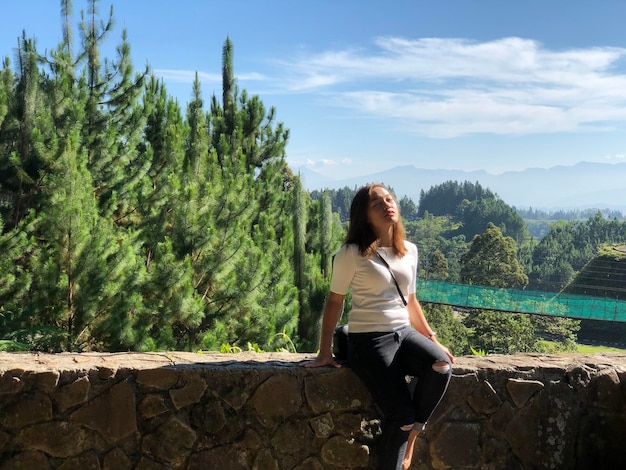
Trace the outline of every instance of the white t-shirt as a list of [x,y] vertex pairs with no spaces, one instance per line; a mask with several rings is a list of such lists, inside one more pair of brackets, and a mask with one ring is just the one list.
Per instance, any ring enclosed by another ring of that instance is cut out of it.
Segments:
[[[352,308],[349,314],[349,331],[355,333],[392,331],[400,327],[410,325],[408,311],[401,299],[389,270],[377,256],[365,257],[361,256],[356,244],[344,244],[335,256],[333,263],[333,272],[330,291],[344,296],[352,288]],[[416,245],[406,240],[407,253],[401,259],[395,255],[392,247],[381,247],[377,250],[390,266],[404,296],[408,301],[408,295],[416,292],[416,283],[418,254]]]

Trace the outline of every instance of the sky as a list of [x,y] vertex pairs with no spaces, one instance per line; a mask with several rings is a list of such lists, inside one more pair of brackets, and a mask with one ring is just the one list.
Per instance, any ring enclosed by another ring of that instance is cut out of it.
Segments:
[[[260,97],[266,108],[275,107],[277,120],[291,130],[286,159],[294,170],[307,169],[338,180],[380,172],[398,166],[411,165],[423,169],[484,170],[493,174],[530,168],[543,168],[587,162],[617,163],[626,161],[626,2],[622,0],[446,0],[134,0],[98,1],[99,14],[105,19],[112,4],[115,26],[101,55],[113,59],[125,27],[135,68],[141,71],[147,64],[155,75],[163,79],[169,93],[184,106],[191,96],[194,76],[198,72],[206,104],[214,94],[221,98],[221,65],[223,44],[228,36],[234,45],[233,65],[239,89]],[[0,0],[0,56],[14,60],[17,38],[25,31],[28,38],[35,38],[40,52],[54,48],[62,39],[61,2],[54,0]],[[88,6],[86,0],[74,0],[74,25]]]

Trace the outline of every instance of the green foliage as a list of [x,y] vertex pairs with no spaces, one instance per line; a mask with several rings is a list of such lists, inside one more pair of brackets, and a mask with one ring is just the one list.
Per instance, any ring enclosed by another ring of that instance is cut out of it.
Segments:
[[608,352],[619,352],[623,353],[625,350],[624,348],[610,347],[604,346],[582,345],[577,345],[576,352],[583,354],[594,354]]
[[504,237],[500,229],[490,222],[486,230],[483,234],[475,236],[467,253],[462,256],[461,280],[465,283],[479,285],[498,287],[523,287],[528,283],[528,279],[516,256],[516,243],[511,237]]
[[[522,250],[531,242],[530,235],[524,221],[517,212],[489,190],[484,188],[478,183],[473,184],[466,181],[461,184],[451,180],[440,185],[434,186],[427,191],[421,191],[419,205],[418,216],[424,220],[435,217],[450,217],[449,232],[442,235],[447,239],[451,240],[460,237],[465,240],[470,241],[477,235],[487,230],[490,223],[501,229],[504,235],[512,238]],[[452,261],[453,257],[445,248],[438,248]],[[451,277],[456,280],[456,270],[452,268]],[[428,249],[425,253],[431,253],[433,249]]]
[[[318,345],[319,323],[330,283],[332,256],[343,242],[349,207],[357,187],[306,193],[283,159],[290,132],[276,117],[276,110],[237,86],[234,71],[234,46],[228,37],[223,46],[222,97],[211,96],[205,105],[199,80],[195,80],[185,113],[148,68],[135,72],[125,30],[113,61],[100,58],[100,51],[114,24],[111,12],[100,21],[95,0],[91,0],[78,25],[79,41],[73,42],[71,1],[63,0],[62,42],[44,57],[36,49],[34,40],[23,34],[18,43],[15,66],[5,57],[0,78],[0,349],[49,351],[134,350],[315,351]],[[599,212],[589,219],[555,223],[535,246],[518,214],[487,189],[477,184],[448,182],[422,192],[418,207],[406,197],[399,200],[409,239],[419,245],[419,276],[503,287],[525,286],[528,271],[532,287],[559,290],[567,285],[604,244],[626,243],[626,222],[604,219]],[[488,311],[461,317],[447,307],[428,305],[425,309],[440,336],[458,354],[478,347],[488,352],[538,349],[530,333],[559,342],[559,348],[571,349],[577,325],[564,319],[530,321],[511,315],[503,319]],[[348,294],[344,317],[351,308]]]
[[487,354],[484,350],[471,348],[471,354],[477,356],[487,356]]
[[220,345],[220,353],[238,353],[243,351],[240,347],[231,345],[232,344],[224,343]]
[[282,345],[276,348],[276,352],[291,352],[296,353],[298,352],[295,345],[290,337],[284,332],[276,333],[275,337]]
[[430,278],[432,274],[429,270],[434,267],[430,258],[441,256],[435,252],[438,252],[445,258],[447,265],[447,278],[451,281],[458,281],[460,274],[460,258],[467,249],[466,241],[464,236],[450,236],[458,228],[450,216],[435,216],[426,212],[423,217],[413,222],[406,222],[405,227],[408,240],[412,241],[417,245],[420,259],[418,277]]
[[414,201],[407,197],[409,196],[404,196],[399,200],[399,204],[401,211],[402,218],[408,221],[415,221],[418,217],[418,213],[417,206]]
[[538,340],[529,315],[497,312],[481,310],[472,310],[466,317],[463,323],[470,330],[469,339],[472,349],[483,350],[488,353],[509,354],[538,351]]
[[437,336],[439,341],[447,346],[454,355],[463,355],[469,353],[469,345],[468,330],[450,306],[423,302],[422,305],[424,312],[429,324],[433,330],[437,332]]
[[575,351],[577,347],[577,333],[580,328],[580,321],[568,318],[533,316],[531,319],[537,335],[544,340],[549,340],[552,351],[557,352]]
[[[72,44],[71,2],[63,2],[63,42],[44,59],[36,52],[34,42],[23,36],[18,49],[18,67],[14,73],[7,58],[0,74],[0,247],[4,255],[0,263],[0,337],[5,340],[2,347],[53,351],[201,349],[215,350],[224,344],[260,351],[264,348],[296,347],[288,338],[296,332],[298,305],[293,270],[294,233],[290,216],[294,178],[283,159],[289,134],[271,107],[268,112],[259,98],[237,90],[233,69],[233,45],[227,38],[224,49],[222,104],[213,96],[209,113],[205,109],[197,79],[185,118],[162,84],[148,72],[134,72],[125,30],[114,61],[100,60],[100,48],[114,25],[111,13],[101,23],[94,0],[79,24],[80,42]],[[322,270],[319,265],[306,268],[312,273]]]
[[[464,283],[497,287],[524,287],[528,280],[516,256],[516,248],[514,240],[510,237],[504,237],[500,229],[490,222],[486,231],[482,234],[475,237],[468,251],[462,258],[461,277]],[[464,318],[463,323],[469,331],[469,343],[472,348],[483,350],[489,353],[513,354],[519,352],[528,352],[537,350],[535,331],[528,315],[524,315],[480,310],[472,310]]]
[[22,343],[12,340],[0,340],[0,351],[7,352],[24,352],[29,350],[29,344]]

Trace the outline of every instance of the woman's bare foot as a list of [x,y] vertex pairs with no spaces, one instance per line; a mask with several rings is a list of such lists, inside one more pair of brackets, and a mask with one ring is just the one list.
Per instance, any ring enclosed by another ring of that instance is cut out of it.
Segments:
[[405,453],[402,464],[402,469],[407,470],[410,468],[412,460],[416,439],[420,431],[412,428],[408,437],[406,450]]

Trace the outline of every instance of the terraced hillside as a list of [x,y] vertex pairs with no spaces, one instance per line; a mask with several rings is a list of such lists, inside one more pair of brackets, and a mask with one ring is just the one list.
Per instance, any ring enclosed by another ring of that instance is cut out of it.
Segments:
[[[626,245],[604,247],[581,271],[572,282],[564,289],[566,293],[595,296],[626,301]],[[607,344],[616,344],[626,348],[626,323],[620,322],[611,322],[588,320],[582,320],[581,329],[578,335],[580,341]]]

